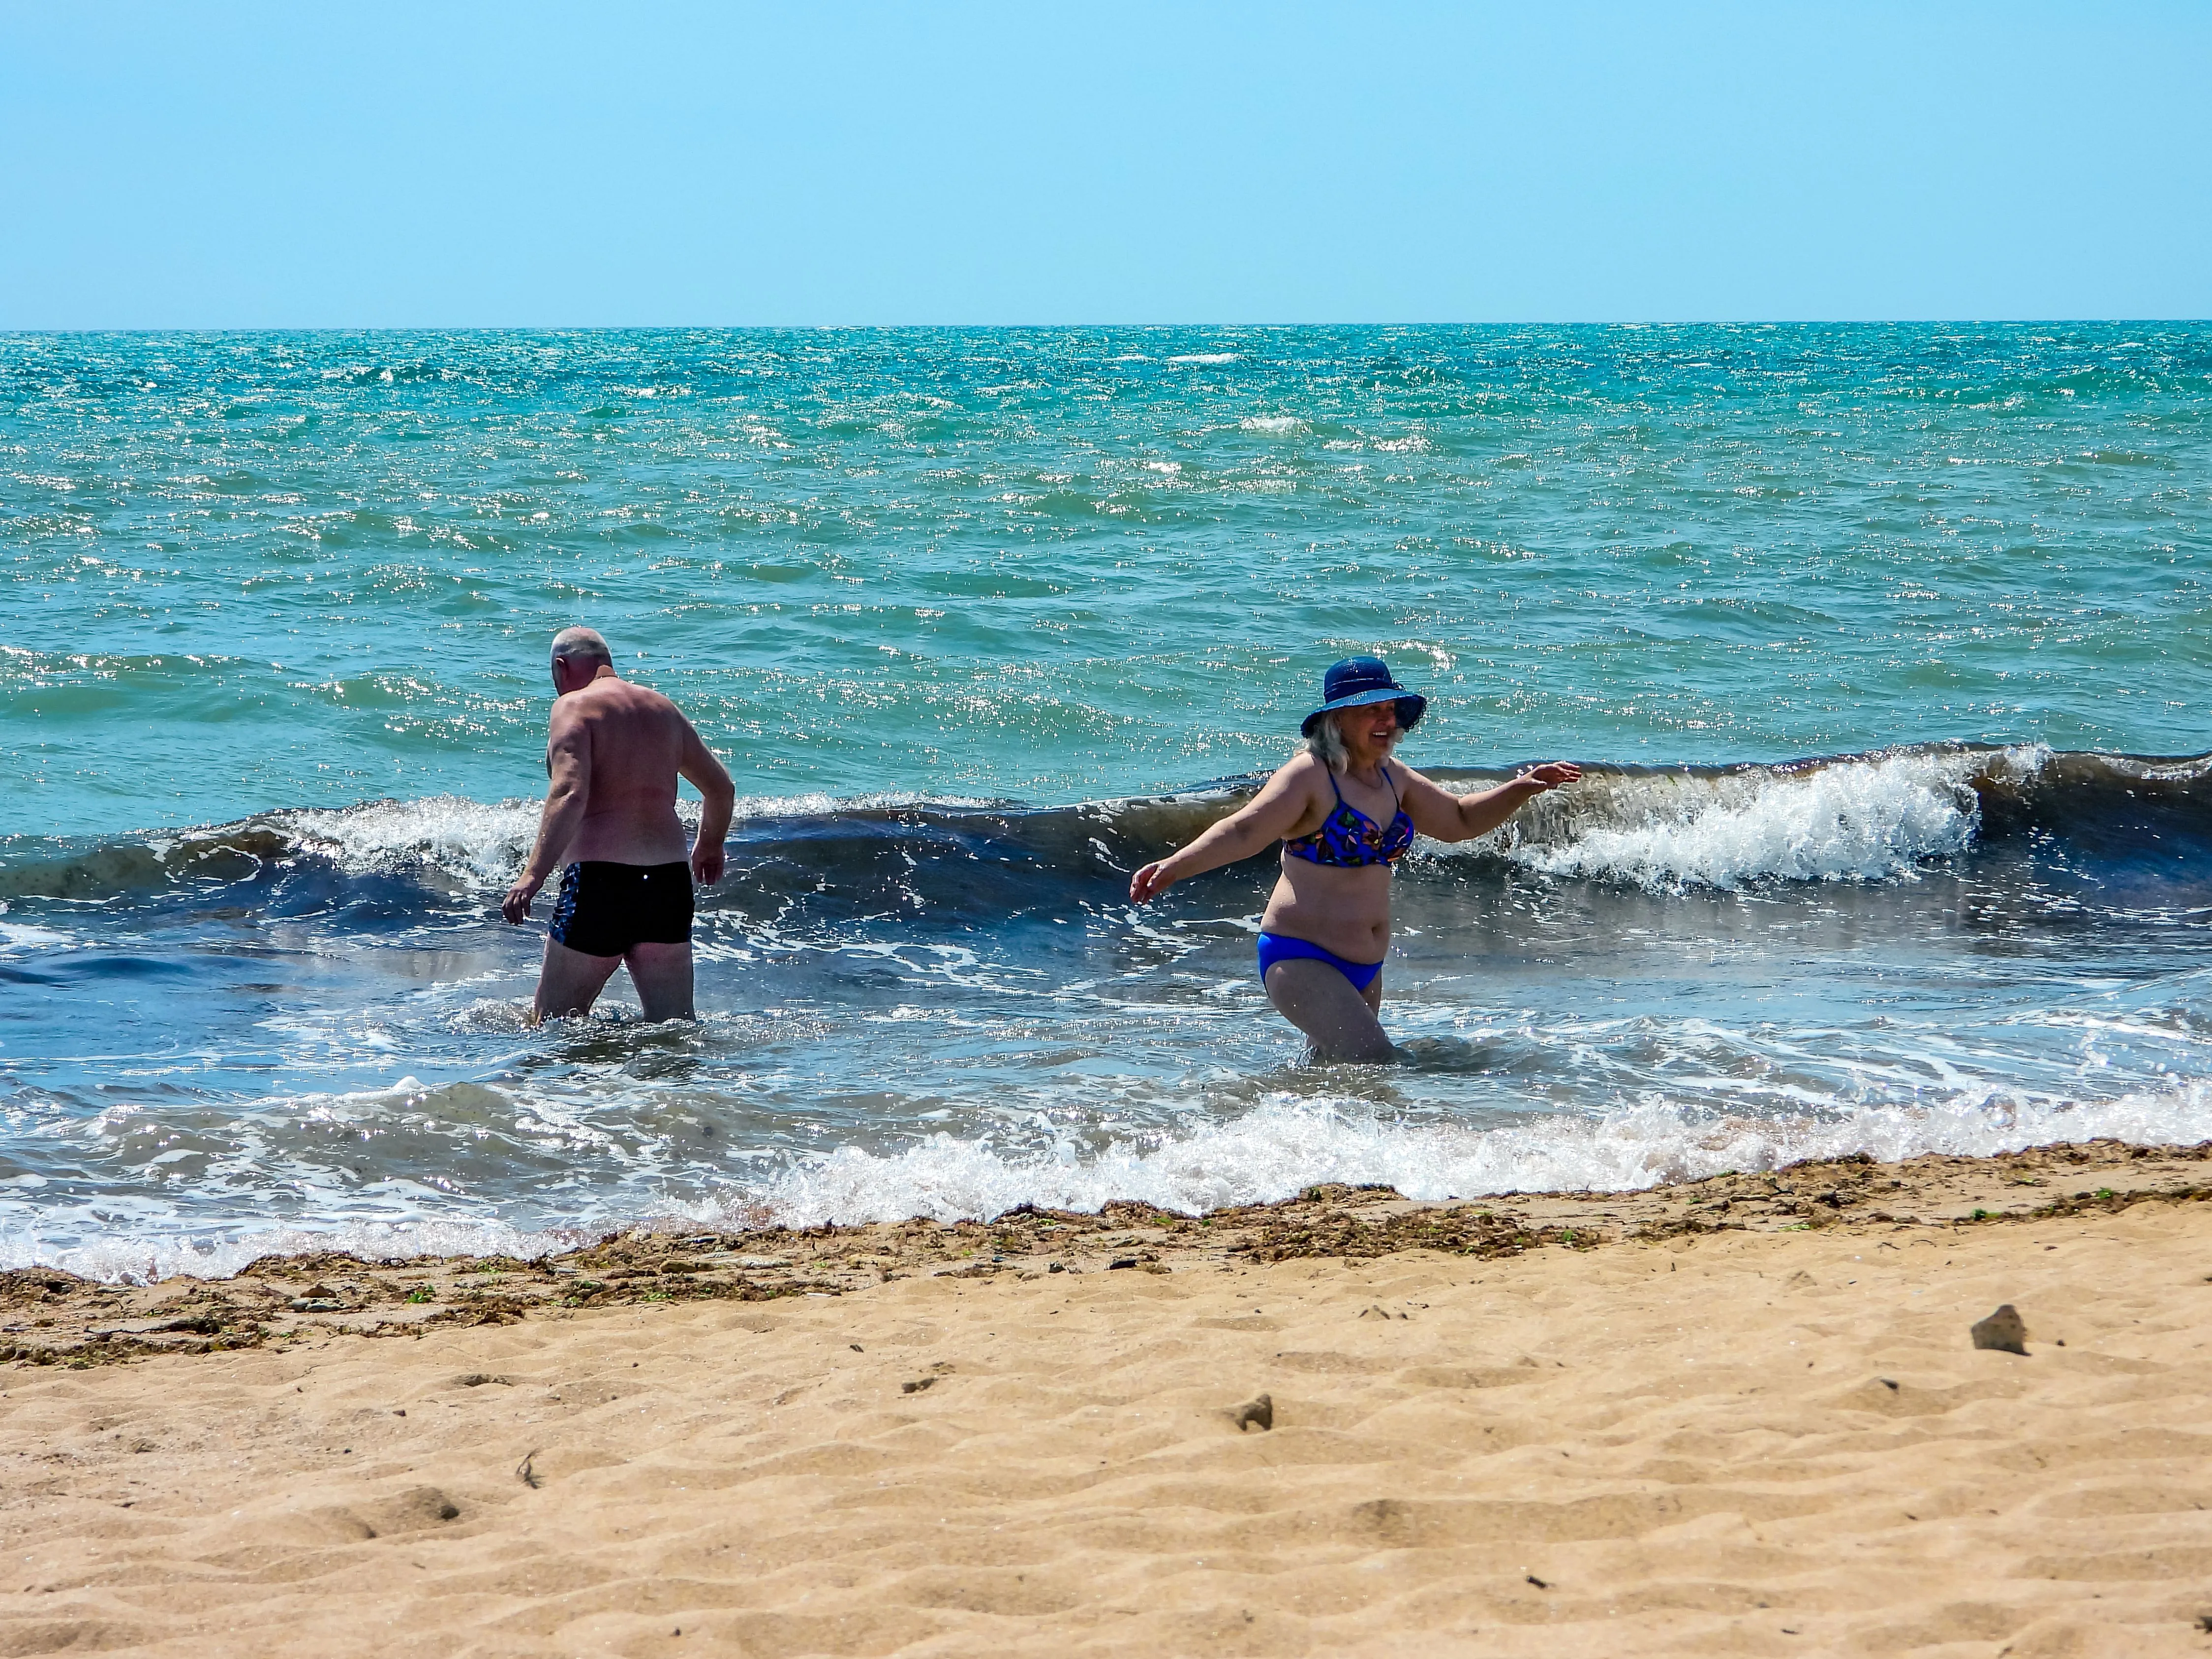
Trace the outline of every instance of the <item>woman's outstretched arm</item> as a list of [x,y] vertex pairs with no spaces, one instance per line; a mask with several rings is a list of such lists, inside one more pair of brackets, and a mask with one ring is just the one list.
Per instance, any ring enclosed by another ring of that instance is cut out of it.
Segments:
[[1249,857],[1290,833],[1310,809],[1322,763],[1312,756],[1300,756],[1278,770],[1249,803],[1213,824],[1186,847],[1164,859],[1146,865],[1133,875],[1129,891],[1133,902],[1146,902],[1174,882]]
[[1545,792],[1579,780],[1580,767],[1568,762],[1532,767],[1507,782],[1467,796],[1455,796],[1419,774],[1405,768],[1404,805],[1418,831],[1438,842],[1455,842],[1476,838],[1504,823],[1526,801]]

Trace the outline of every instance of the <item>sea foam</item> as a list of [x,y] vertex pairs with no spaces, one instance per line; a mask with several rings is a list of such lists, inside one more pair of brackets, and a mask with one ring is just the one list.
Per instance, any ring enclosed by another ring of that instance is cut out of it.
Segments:
[[[465,886],[487,889],[510,882],[522,866],[537,834],[542,803],[518,799],[488,804],[449,795],[409,800],[374,801],[339,809],[295,809],[269,814],[268,822],[295,836],[298,850],[325,857],[348,872],[435,869]],[[733,805],[732,821],[737,826],[761,819],[826,817],[839,813],[884,811],[926,806],[956,810],[987,806],[984,801],[901,793],[835,797],[824,793],[740,798]],[[696,830],[698,802],[681,800],[677,811],[688,832]]]
[[[1771,1170],[1788,1163],[1863,1152],[1887,1162],[1930,1152],[1982,1156],[2055,1141],[2111,1137],[2141,1144],[2212,1139],[2212,1085],[2192,1080],[2164,1093],[2130,1093],[2105,1101],[2030,1101],[1978,1090],[1918,1105],[1875,1104],[1816,1117],[1720,1116],[1651,1100],[1609,1115],[1541,1120],[1493,1128],[1394,1123],[1351,1104],[1286,1099],[1265,1103],[1244,1116],[1155,1143],[1120,1145],[1086,1158],[1005,1158],[978,1142],[940,1135],[888,1155],[847,1146],[794,1167],[742,1198],[744,1211],[793,1226],[927,1216],[939,1219],[997,1214],[1021,1202],[1092,1212],[1113,1199],[1133,1199],[1187,1212],[1287,1198],[1313,1182],[1384,1183],[1416,1200],[1438,1200],[1518,1192],[1635,1190],[1724,1172]],[[713,1220],[715,1210],[702,1206],[692,1218]]]
[[[1981,809],[1970,780],[1991,762],[1987,755],[1921,751],[1828,762],[1801,769],[1749,769],[1734,773],[1594,777],[1586,789],[1540,799],[1518,821],[1468,846],[1550,875],[1625,880],[1653,890],[1700,885],[1729,890],[1754,880],[1865,881],[1911,878],[1923,861],[1962,854],[1975,839]],[[2021,771],[2038,764],[2037,750],[2009,753],[2000,763]]]
[[378,801],[337,810],[304,809],[271,815],[273,821],[294,832],[304,850],[319,852],[346,869],[356,872],[431,865],[475,886],[508,882],[526,856],[538,823],[538,803],[512,800],[489,805],[449,795],[408,801]]
[[1787,1118],[1719,1115],[1656,1098],[1607,1115],[1536,1119],[1490,1127],[1393,1121],[1354,1102],[1276,1097],[1236,1119],[1084,1152],[1006,1154],[981,1141],[941,1133],[881,1153],[849,1146],[798,1161],[762,1181],[735,1182],[705,1199],[555,1226],[538,1219],[452,1217],[215,1232],[121,1225],[89,1241],[58,1243],[26,1227],[0,1237],[0,1267],[52,1266],[105,1280],[230,1274],[263,1255],[336,1249],[373,1260],[430,1255],[544,1255],[629,1224],[748,1227],[989,1217],[1025,1202],[1088,1212],[1123,1198],[1185,1212],[1288,1198],[1315,1182],[1383,1183],[1417,1200],[1471,1200],[1513,1193],[1638,1190],[1729,1171],[1765,1171],[1796,1161],[1863,1153],[1889,1162],[1930,1152],[1979,1157],[2053,1142],[2110,1137],[2140,1145],[2212,1139],[2212,1084],[2190,1080],[2102,1100],[2036,1099],[1982,1088],[1911,1105],[1887,1103]]

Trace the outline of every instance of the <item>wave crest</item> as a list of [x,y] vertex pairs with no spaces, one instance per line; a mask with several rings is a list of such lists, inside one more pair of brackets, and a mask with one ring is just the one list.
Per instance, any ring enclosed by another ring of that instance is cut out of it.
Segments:
[[[1479,850],[1547,874],[1626,880],[1652,890],[1699,885],[1725,890],[1758,880],[1870,881],[1913,878],[1923,861],[1965,853],[1976,836],[1982,811],[1972,779],[1990,763],[1985,757],[1918,752],[1828,763],[1796,770],[1767,769],[1717,775],[1601,775],[1575,792],[1540,798],[1517,820],[1474,844]],[[1999,763],[2030,767],[2039,763],[2029,750]]]
[[[2212,756],[2166,758],[1941,744],[1774,764],[1657,769],[1587,765],[1580,785],[1534,799],[1504,830],[1424,862],[1443,871],[1468,858],[1496,860],[1550,877],[1626,882],[1654,890],[1732,889],[1759,882],[1909,881],[1929,861],[1958,857],[1992,837],[2048,833],[2099,859],[2164,860],[2212,851]],[[956,890],[975,905],[1033,902],[1036,881],[1100,882],[1184,845],[1249,798],[1259,780],[1245,777],[1174,794],[1047,806],[914,795],[760,797],[739,802],[731,845],[733,870],[780,890],[828,892],[897,880],[925,903]],[[398,877],[437,894],[481,896],[511,881],[535,835],[538,803],[440,797],[329,809],[281,809],[224,825],[84,845],[26,836],[0,844],[0,897],[79,901],[244,882],[276,869],[318,864],[345,877]],[[1498,770],[1437,767],[1429,775],[1452,788],[1480,787],[1510,775]]]
[[[1564,1121],[1553,1116],[1500,1127],[1393,1123],[1346,1104],[1287,1101],[1267,1103],[1243,1117],[1146,1145],[1121,1144],[1079,1158],[1007,1158],[984,1143],[942,1134],[888,1154],[847,1146],[791,1168],[763,1187],[745,1189],[743,1212],[789,1224],[994,1215],[1023,1202],[1091,1212],[1118,1198],[1188,1212],[1284,1198],[1317,1181],[1388,1184],[1410,1198],[1437,1200],[1522,1192],[1621,1191],[1861,1152],[1888,1163],[1931,1152],[1979,1157],[2057,1141],[2112,1137],[2142,1144],[2212,1138],[2212,1087],[2192,1081],[2161,1095],[2130,1094],[2106,1101],[2021,1100],[1979,1089],[1923,1105],[1872,1104],[1817,1116],[1717,1118],[1669,1101],[1647,1101],[1601,1118]],[[692,1218],[717,1219],[710,1206]]]
[[435,1254],[497,1254],[531,1258],[572,1246],[609,1227],[678,1222],[729,1228],[989,1217],[1024,1203],[1092,1212],[1119,1199],[1188,1212],[1287,1198],[1314,1182],[1380,1183],[1429,1202],[1524,1193],[1625,1191],[1862,1152],[1887,1163],[1929,1153],[1979,1157],[2057,1142],[2112,1138],[2139,1145],[2212,1139],[2212,1086],[2191,1081],[2102,1100],[2051,1099],[1974,1088],[1939,1102],[1870,1104],[1791,1117],[1719,1116],[1667,1099],[1646,1099],[1601,1117],[1540,1117],[1495,1127],[1394,1122],[1353,1102],[1271,1098],[1237,1120],[1086,1151],[1008,1152],[984,1140],[940,1133],[885,1152],[849,1146],[803,1159],[759,1182],[734,1182],[709,1197],[553,1228],[488,1213],[352,1220],[322,1227],[261,1227],[242,1220],[201,1231],[159,1222],[62,1242],[32,1226],[0,1234],[0,1267],[50,1265],[100,1279],[228,1275],[264,1253],[338,1249],[372,1260]]
[[443,796],[413,801],[384,800],[340,809],[298,809],[270,815],[270,823],[291,832],[293,852],[322,854],[351,873],[414,871],[428,866],[469,888],[506,884],[520,867],[534,839],[540,810],[538,803],[513,800],[488,805],[459,797]]

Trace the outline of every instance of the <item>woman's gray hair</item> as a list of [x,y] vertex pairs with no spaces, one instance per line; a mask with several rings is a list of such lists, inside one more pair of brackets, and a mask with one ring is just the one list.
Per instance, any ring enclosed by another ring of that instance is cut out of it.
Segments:
[[1303,738],[1301,745],[1303,751],[1316,757],[1334,773],[1343,774],[1348,763],[1348,757],[1334,714],[1324,714],[1316,723],[1313,732]]
[[[1313,732],[1301,740],[1301,750],[1316,757],[1334,773],[1343,775],[1348,767],[1349,758],[1338,723],[1341,713],[1348,711],[1323,714],[1316,722]],[[1385,750],[1386,756],[1394,753],[1397,743],[1404,734],[1402,729],[1393,732]]]

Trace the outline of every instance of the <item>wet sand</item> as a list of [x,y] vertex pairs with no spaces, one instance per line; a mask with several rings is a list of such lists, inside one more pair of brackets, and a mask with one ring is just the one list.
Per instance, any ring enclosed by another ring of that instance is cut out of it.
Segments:
[[[1120,1205],[1094,1217],[1026,1212],[985,1224],[625,1235],[545,1262],[267,1261],[230,1281],[96,1288],[50,1272],[0,1274],[0,1654],[155,1649],[195,1653],[1221,1653],[2212,1655],[2212,1150],[2093,1144],[1995,1158],[1813,1164],[1632,1194],[1507,1197],[1433,1206],[1347,1188],[1198,1218]],[[1975,1348],[1967,1329],[2003,1303],[2025,1320],[2027,1354]]]

